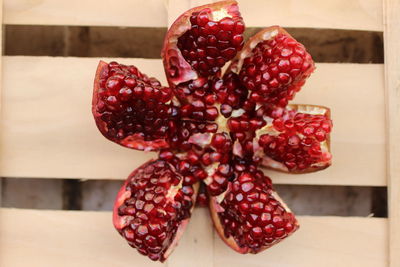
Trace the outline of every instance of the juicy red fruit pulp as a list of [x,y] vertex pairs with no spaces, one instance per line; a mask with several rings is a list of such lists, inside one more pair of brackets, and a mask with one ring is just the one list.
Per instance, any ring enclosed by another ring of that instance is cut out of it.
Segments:
[[193,12],[190,18],[191,28],[178,38],[178,43],[177,45],[186,61],[202,76],[216,75],[227,61],[231,60],[243,46],[243,40],[244,24],[240,16],[235,18],[226,17],[218,21],[211,20],[212,12],[208,7],[198,12]]
[[98,68],[98,75],[95,85],[93,111],[98,128],[103,134],[107,138],[122,145],[141,150],[151,150],[168,147],[168,145],[165,140],[168,134],[169,129],[174,122],[174,117],[177,112],[171,101],[172,96],[170,88],[162,87],[159,81],[154,78],[150,78],[143,74],[134,66],[127,66],[112,62],[108,64],[101,62]]
[[194,204],[194,190],[192,186],[182,186],[183,177],[178,173],[172,165],[162,160],[158,160],[146,164],[134,171],[121,189],[117,199],[118,206],[115,206],[114,213],[114,225],[119,232],[128,242],[131,246],[136,248],[141,254],[146,255],[153,260],[165,260],[165,255],[171,247],[179,232],[186,224]]
[[229,238],[233,238],[235,243],[232,247],[239,252],[244,253],[257,253],[273,245],[289,235],[298,228],[298,224],[293,214],[284,207],[274,195],[276,195],[272,188],[271,180],[260,171],[254,173],[244,172],[233,182],[229,191],[221,203],[211,203],[211,205],[218,205],[223,211],[218,213],[219,219],[223,228],[223,232],[219,232],[229,245]]

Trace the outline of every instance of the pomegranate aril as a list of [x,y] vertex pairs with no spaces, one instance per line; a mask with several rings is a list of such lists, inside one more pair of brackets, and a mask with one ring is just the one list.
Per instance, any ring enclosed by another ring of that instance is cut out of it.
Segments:
[[[98,127],[105,137],[117,143],[127,147],[143,150],[157,150],[161,148],[168,147],[166,140],[169,126],[169,121],[175,119],[176,114],[172,114],[175,110],[171,104],[166,104],[170,99],[170,89],[164,88],[159,85],[159,82],[142,74],[135,68],[135,74],[132,74],[131,70],[134,66],[127,66],[112,62],[109,65],[104,62],[100,62],[97,72],[95,81],[93,103],[93,113]],[[100,74],[104,78],[108,78],[104,88],[100,80]],[[111,68],[114,71],[104,71]],[[112,76],[106,77],[107,74]]]
[[[329,117],[327,109],[322,107],[316,107],[313,109],[318,109],[321,114],[315,114],[303,113],[300,111],[296,111],[296,108],[302,108],[302,106],[294,105],[286,109],[279,108],[265,112],[265,115],[275,118],[272,123],[274,130],[274,134],[261,134],[257,142],[263,150],[265,156],[286,166],[288,172],[303,172],[314,171],[329,166],[331,158],[327,141],[332,123]],[[277,164],[270,164],[269,159],[263,162],[267,167],[278,166]],[[328,132],[321,127],[324,126]],[[322,147],[325,147],[323,152]]]
[[226,194],[221,202],[217,202],[215,197],[211,201],[212,212],[217,214],[212,216],[215,222],[218,232],[223,239],[234,249],[241,253],[256,253],[265,249],[278,242],[295,231],[298,227],[297,221],[289,210],[285,210],[284,206],[275,199],[269,178],[256,170],[252,172],[247,172],[241,173],[237,179],[232,182],[231,190]]
[[190,27],[185,33],[178,37],[177,47],[179,48],[184,58],[199,75],[206,77],[212,75],[216,75],[220,72],[220,68],[228,61],[232,59],[243,46],[243,38],[242,34],[244,29],[244,25],[238,12],[232,17],[225,17],[216,22],[212,20],[214,12],[222,12],[219,10],[213,10],[209,8],[205,8],[199,12],[193,12],[190,18]]
[[[163,261],[167,258],[164,254],[169,250],[172,250],[176,240],[181,237],[176,235],[185,227],[187,219],[190,217],[192,203],[196,197],[196,190],[191,186],[186,185],[177,189],[173,189],[174,184],[171,181],[184,179],[175,170],[173,166],[165,161],[161,160],[149,162],[135,170],[128,178],[120,190],[114,208],[113,220],[115,228],[125,237],[130,245],[135,248],[143,255],[148,255],[150,259]],[[128,208],[133,208],[137,211],[135,213],[129,212]],[[188,196],[181,198],[176,197],[184,195]]]

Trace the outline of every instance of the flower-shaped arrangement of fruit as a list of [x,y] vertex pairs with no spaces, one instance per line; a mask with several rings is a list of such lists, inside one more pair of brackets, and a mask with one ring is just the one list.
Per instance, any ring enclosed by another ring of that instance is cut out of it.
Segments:
[[280,27],[274,26],[264,29],[244,43],[243,33],[245,26],[235,1],[224,1],[194,8],[181,15],[170,28],[166,36],[161,54],[169,86],[162,86],[158,80],[140,72],[135,66],[100,62],[95,77],[92,110],[97,125],[101,133],[110,140],[125,147],[147,151],[159,151],[158,159],[145,163],[129,176],[118,193],[113,212],[113,225],[130,245],[153,260],[164,261],[169,256],[183,234],[197,200],[208,203],[216,231],[228,246],[240,253],[257,253],[277,243],[291,234],[299,227],[294,215],[275,192],[270,179],[262,170],[262,166],[290,173],[304,173],[324,169],[331,164],[329,136],[332,126],[329,109],[321,106],[288,104],[303,85],[315,68],[312,59],[303,46]]

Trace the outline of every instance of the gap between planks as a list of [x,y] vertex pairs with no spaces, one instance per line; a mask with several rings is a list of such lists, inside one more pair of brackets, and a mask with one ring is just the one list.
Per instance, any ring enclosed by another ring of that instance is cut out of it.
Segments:
[[[350,217],[322,217],[298,216],[301,227],[295,234],[279,244],[262,253],[255,255],[242,255],[234,252],[224,244],[213,231],[207,208],[196,210],[179,245],[168,261],[168,267],[176,267],[243,266],[244,261],[249,267],[264,266],[295,266],[299,267],[322,266],[330,267],[342,265],[344,261],[347,266],[382,267],[387,265],[387,219]],[[2,220],[0,227],[0,265],[18,267],[27,265],[44,267],[51,266],[92,266],[94,262],[99,266],[163,266],[162,264],[152,262],[129,247],[112,227],[110,212],[57,211],[9,209],[2,208],[0,212]],[[29,221],[29,228],[25,223]]]
[[[27,177],[101,179],[124,179],[132,170],[156,154],[127,149],[106,140],[97,130],[90,111],[93,77],[98,60],[94,58],[64,58],[5,56],[4,61],[3,99],[2,136],[0,140],[0,153],[3,157],[0,167],[2,177]],[[334,124],[334,130],[332,135],[333,165],[325,171],[302,175],[291,175],[269,172],[276,183],[303,184],[374,186],[385,186],[385,149],[383,79],[383,66],[379,64],[317,64],[317,69],[295,99],[296,103],[308,103],[325,105],[332,109]],[[158,77],[164,77],[161,60],[139,59],[117,59],[123,63],[133,63],[146,73]],[[369,127],[367,131],[359,125]]]
[[[214,1],[206,0],[119,0],[114,2],[90,0],[83,1],[77,0],[66,1],[62,0],[44,0],[38,1],[16,0],[4,0],[4,24],[39,25],[72,25],[146,27],[166,27],[168,23],[190,7],[205,4]],[[382,14],[382,0],[334,0],[330,1],[308,0],[302,1],[286,0],[270,2],[262,0],[255,0],[251,1],[239,0],[239,4],[242,15],[248,27],[264,27],[272,25],[280,25],[286,27],[301,27],[347,29],[378,31],[383,31]]]

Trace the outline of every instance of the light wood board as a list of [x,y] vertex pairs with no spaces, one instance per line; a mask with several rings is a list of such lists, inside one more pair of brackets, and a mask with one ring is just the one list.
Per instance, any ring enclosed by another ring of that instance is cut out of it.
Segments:
[[[65,25],[127,26],[132,27],[167,27],[168,17],[175,19],[189,7],[213,2],[209,0],[192,1],[186,0],[148,0],[144,1],[138,0],[102,1],[88,0],[84,1],[76,0],[65,1],[61,0],[4,0],[5,15],[4,24]],[[383,27],[382,20],[382,2],[378,0],[341,0],[323,1],[315,0],[297,1],[291,0],[273,1],[255,0],[249,1],[239,0],[241,12],[248,27],[263,27],[273,25],[281,25],[287,27],[303,27],[349,29],[382,31]]]
[[400,267],[400,176],[400,85],[400,54],[399,50],[400,44],[400,0],[385,0],[385,29],[384,34],[385,58],[386,101],[388,126],[387,137],[388,142],[387,151],[388,185],[389,224],[390,224],[389,232],[390,240],[389,244],[390,256],[390,267]]
[[264,252],[257,255],[245,255],[237,254],[220,241],[218,236],[213,232],[207,209],[202,208],[196,210],[187,230],[177,249],[172,255],[166,264],[153,263],[129,247],[113,228],[111,222],[111,213],[107,212],[59,211],[47,211],[8,209],[1,209],[0,240],[0,266],[11,266],[16,267],[29,265],[33,267],[74,266],[107,266],[164,266],[175,267],[244,266],[289,266],[293,267],[328,266],[341,266],[344,262],[347,266],[382,267],[387,265],[387,220],[375,218],[339,217],[299,217],[301,229],[283,242]]
[[[36,177],[59,178],[104,179],[124,179],[132,170],[156,154],[127,149],[108,141],[98,132],[91,114],[91,99],[93,78],[98,59],[94,58],[62,58],[5,56],[4,75],[2,133],[0,152],[4,157],[0,165],[1,175],[7,177]],[[334,122],[334,130],[332,135],[333,165],[328,170],[306,175],[287,175],[269,172],[276,183],[305,184],[373,185],[380,186],[386,185],[385,172],[385,148],[383,82],[383,66],[370,64],[317,64],[317,69],[294,102],[325,105],[331,108]],[[133,63],[146,73],[160,77],[164,77],[161,60],[144,59],[120,59],[121,63]]]
[[[286,27],[332,28],[337,29],[342,29],[379,31],[383,31],[382,16],[382,1],[378,0],[336,0],[330,1],[308,0],[299,1],[293,0],[267,1],[263,0],[238,0],[240,11],[243,17],[247,27],[263,27],[273,25],[280,25]],[[207,4],[210,0],[190,0],[192,7],[202,4]]]

